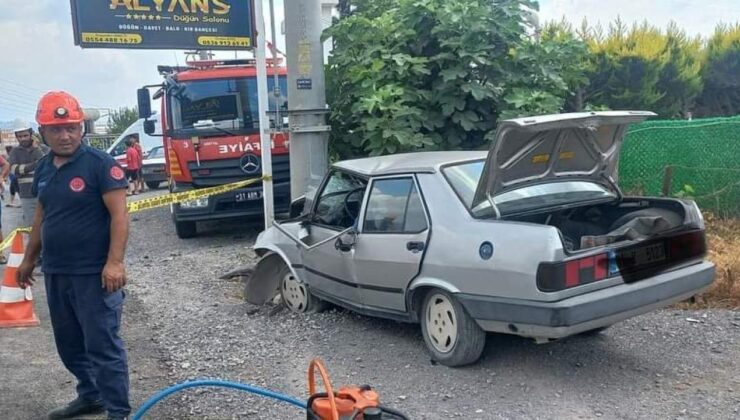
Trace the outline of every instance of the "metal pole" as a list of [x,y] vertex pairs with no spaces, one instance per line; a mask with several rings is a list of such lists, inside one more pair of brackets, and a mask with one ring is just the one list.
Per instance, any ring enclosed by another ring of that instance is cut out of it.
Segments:
[[290,151],[291,195],[294,200],[305,194],[310,187],[318,184],[328,168],[328,136],[329,128],[326,124],[326,112],[323,46],[321,41],[322,25],[321,16],[322,0],[285,0],[288,77],[288,97],[290,125]]
[[262,161],[264,217],[265,229],[271,226],[274,219],[274,207],[272,173],[272,149],[271,140],[269,134],[269,121],[267,113],[268,109],[267,76],[266,70],[265,29],[262,0],[254,0],[254,6],[256,25],[255,55],[257,78],[258,108],[259,118],[259,128],[261,144],[261,157]]
[[274,9],[274,0],[269,0],[270,17],[271,25],[271,37],[272,41],[271,46],[271,53],[273,61],[273,75],[274,79],[273,94],[275,98],[275,133],[282,131],[283,126],[280,114],[280,103],[279,101],[281,92],[280,90],[278,68],[278,61],[276,45],[277,41],[276,36],[275,18]]

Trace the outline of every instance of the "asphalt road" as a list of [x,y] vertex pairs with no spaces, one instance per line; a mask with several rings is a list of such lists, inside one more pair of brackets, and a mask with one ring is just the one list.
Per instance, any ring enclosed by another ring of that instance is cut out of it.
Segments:
[[[218,378],[250,383],[305,399],[307,362],[317,356],[326,363],[334,384],[371,384],[380,392],[382,401],[416,419],[462,418],[471,419],[526,418],[690,419],[695,418],[728,419],[740,418],[740,312],[663,310],[626,321],[593,338],[573,338],[541,346],[517,337],[489,335],[483,359],[475,365],[454,369],[430,363],[418,326],[369,318],[338,309],[308,316],[293,315],[279,306],[251,307],[242,301],[242,284],[237,280],[219,280],[219,276],[235,267],[252,264],[255,257],[250,247],[260,229],[259,221],[209,224],[197,238],[185,241],[176,239],[167,208],[132,214],[132,232],[127,260],[130,281],[125,309],[123,333],[129,350],[133,405],[137,407],[158,390],[181,381],[198,378]],[[43,325],[26,329],[0,329],[0,419],[41,419],[47,410],[74,397],[74,380],[60,364],[54,349],[42,285],[35,287],[36,311]],[[234,418],[306,418],[299,409],[234,391],[209,388],[192,390],[170,397],[151,411],[149,418],[229,419]],[[4,231],[9,231],[19,210],[3,208]]]

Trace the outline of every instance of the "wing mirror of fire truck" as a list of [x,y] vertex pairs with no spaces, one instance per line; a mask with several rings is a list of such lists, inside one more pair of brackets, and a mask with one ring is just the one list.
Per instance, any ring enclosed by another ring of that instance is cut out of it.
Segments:
[[137,97],[139,118],[149,118],[152,114],[151,107],[151,103],[150,96],[148,88],[141,88],[137,90]]

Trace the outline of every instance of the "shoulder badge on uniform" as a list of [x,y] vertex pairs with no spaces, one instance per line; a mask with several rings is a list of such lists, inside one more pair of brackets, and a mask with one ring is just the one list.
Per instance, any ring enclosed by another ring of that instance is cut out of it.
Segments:
[[125,175],[123,170],[118,166],[112,166],[110,170],[110,175],[114,180],[118,180],[119,181],[124,179]]

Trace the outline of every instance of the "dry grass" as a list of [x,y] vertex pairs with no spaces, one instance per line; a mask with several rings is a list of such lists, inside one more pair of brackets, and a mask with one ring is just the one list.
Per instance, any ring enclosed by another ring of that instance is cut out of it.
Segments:
[[707,258],[716,264],[717,275],[713,286],[706,292],[696,298],[692,304],[681,304],[689,308],[721,308],[740,309],[740,219],[722,219],[709,215],[705,215],[709,250]]

